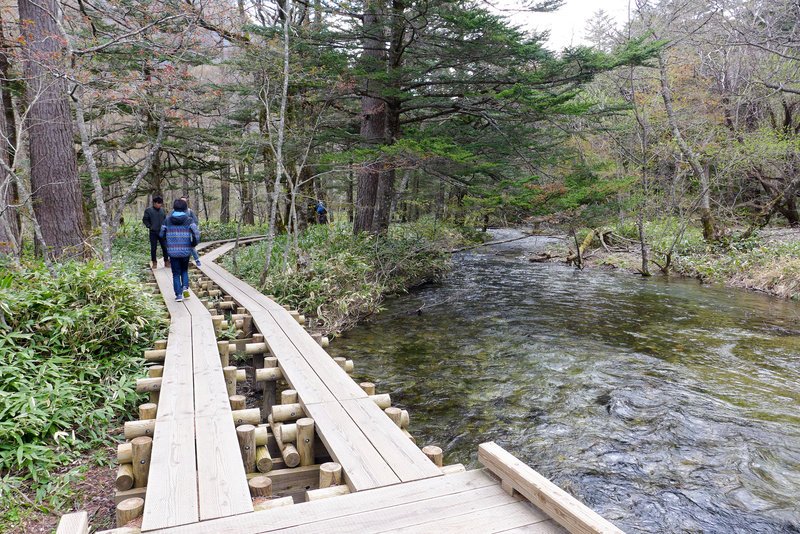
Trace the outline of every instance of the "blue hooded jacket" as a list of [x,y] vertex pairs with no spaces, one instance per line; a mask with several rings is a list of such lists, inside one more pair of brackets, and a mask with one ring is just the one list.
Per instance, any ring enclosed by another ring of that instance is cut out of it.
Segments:
[[190,256],[192,248],[191,243],[191,237],[193,233],[198,242],[200,238],[200,233],[198,227],[185,212],[177,211],[173,211],[166,219],[164,224],[161,228],[160,237],[166,237],[167,251],[169,257],[181,258]]

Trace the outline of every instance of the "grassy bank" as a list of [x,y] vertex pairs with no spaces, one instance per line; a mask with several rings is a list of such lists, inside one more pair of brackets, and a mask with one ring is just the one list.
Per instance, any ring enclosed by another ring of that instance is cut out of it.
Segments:
[[[700,228],[688,227],[675,244],[670,273],[695,278],[707,283],[719,283],[741,288],[760,291],[787,299],[800,300],[800,229],[766,228],[746,239],[736,239],[735,234],[714,244],[705,243]],[[626,243],[613,243],[607,251],[597,239],[593,241],[587,256],[587,265],[608,266],[636,273],[642,264],[638,242],[638,231],[634,225],[605,226],[631,241]],[[678,223],[671,218],[646,223],[645,230],[651,255],[659,264],[663,264],[663,252],[669,249],[679,231]],[[568,249],[567,242],[575,250],[571,239],[553,248],[552,253],[564,256]],[[587,229],[577,233],[579,243],[588,233]],[[657,273],[659,266],[651,263],[650,270]]]
[[137,281],[117,270],[107,270],[97,263],[71,262],[57,265],[55,279],[38,263],[27,263],[20,267],[5,263],[0,268],[4,274],[0,290],[0,305],[4,318],[0,327],[0,532],[27,532],[35,529],[22,526],[34,516],[49,515],[68,508],[79,490],[84,474],[98,464],[109,465],[109,446],[113,441],[111,433],[134,409],[137,399],[135,380],[143,366],[142,349],[152,345],[153,338],[164,334],[165,323],[161,317],[161,308]]
[[[436,279],[447,271],[451,250],[459,245],[481,239],[481,235],[446,226],[429,218],[418,222],[392,226],[390,234],[383,238],[364,235],[354,236],[348,223],[313,226],[299,238],[296,250],[290,238],[288,244],[285,236],[277,239],[272,253],[269,272],[262,291],[276,296],[279,301],[316,318],[318,327],[326,333],[341,332],[352,326],[359,320],[377,311],[384,297]],[[235,264],[231,254],[224,259],[226,267],[257,288],[265,261],[267,243],[263,242],[244,249],[238,253]]]

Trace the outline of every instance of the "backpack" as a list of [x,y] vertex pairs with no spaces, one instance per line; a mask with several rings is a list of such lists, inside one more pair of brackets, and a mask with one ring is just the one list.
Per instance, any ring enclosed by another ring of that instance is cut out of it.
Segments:
[[187,224],[184,225],[189,229],[190,241],[190,246],[191,248],[195,248],[198,244],[198,240],[195,234],[191,229],[190,227],[192,223],[192,219],[188,217]]

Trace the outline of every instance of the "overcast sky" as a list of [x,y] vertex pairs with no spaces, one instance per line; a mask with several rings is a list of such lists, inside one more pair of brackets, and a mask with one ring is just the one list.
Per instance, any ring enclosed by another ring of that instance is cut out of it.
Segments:
[[[584,36],[587,23],[599,10],[603,10],[620,24],[627,20],[628,0],[566,0],[563,7],[552,13],[515,14],[510,17],[514,23],[540,31],[547,29],[551,31],[548,43],[548,48],[560,50],[569,45],[587,44]],[[513,0],[509,0],[506,5],[514,5]]]

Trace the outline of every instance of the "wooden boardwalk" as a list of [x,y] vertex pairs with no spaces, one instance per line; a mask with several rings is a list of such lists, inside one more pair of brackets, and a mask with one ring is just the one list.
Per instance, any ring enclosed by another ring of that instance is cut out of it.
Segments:
[[146,531],[253,511],[243,465],[239,457],[230,453],[238,451],[238,443],[223,375],[211,315],[194,294],[180,303],[174,300],[171,270],[157,269],[156,279],[171,316],[171,322],[157,414],[149,481],[147,488],[142,529]]
[[[302,503],[307,491],[319,486],[319,465],[285,469],[281,457],[273,460],[281,467],[269,472],[275,490],[294,496],[267,501],[268,510],[254,511],[240,449],[212,316],[195,294],[179,303],[173,297],[171,271],[161,268],[154,273],[171,317],[154,427],[148,427],[153,439],[148,486],[118,493],[117,502],[127,497],[145,498],[140,532],[169,534],[348,533],[537,533],[542,534],[595,533],[621,534],[621,531],[492,442],[480,446],[479,459],[486,468],[469,472],[443,469],[434,464],[308,333],[288,311],[213,262],[232,248],[227,242],[202,256],[200,270],[234,301],[232,305],[246,309],[269,351],[277,360],[279,374],[298,395],[298,415],[313,418],[314,430],[326,448],[315,456],[330,457],[340,464],[349,494]],[[85,512],[63,516],[57,534],[88,533],[88,521]],[[113,529],[105,534],[132,534],[139,529]],[[266,434],[272,452],[277,451],[274,436]]]
[[342,466],[346,481],[352,491],[356,491],[442,475],[441,470],[434,465],[383,412],[285,309],[212,261],[231,249],[233,244],[226,244],[206,255],[201,270],[238,303],[248,310],[271,352],[276,357],[284,378],[297,393],[306,415],[314,419],[317,432],[333,458]]

